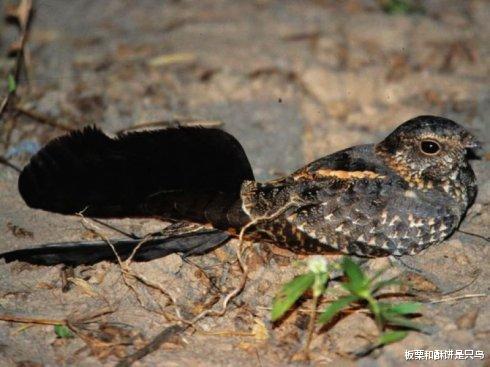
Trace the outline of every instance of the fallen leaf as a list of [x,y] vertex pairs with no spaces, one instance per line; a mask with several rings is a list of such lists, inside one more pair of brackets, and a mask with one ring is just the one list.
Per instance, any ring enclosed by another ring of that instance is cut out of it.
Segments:
[[260,340],[266,340],[269,338],[269,334],[267,329],[264,323],[261,319],[255,317],[254,322],[255,323],[252,328],[252,332],[254,336],[255,339]]
[[91,284],[90,284],[86,281],[80,278],[75,278],[71,277],[67,279],[68,281],[74,284],[81,289],[83,293],[87,295],[95,298],[99,296],[99,295],[93,288]]
[[172,54],[167,54],[158,56],[151,59],[148,63],[149,65],[154,67],[172,65],[170,64],[175,64],[190,63],[196,61],[196,55],[191,53],[176,53]]

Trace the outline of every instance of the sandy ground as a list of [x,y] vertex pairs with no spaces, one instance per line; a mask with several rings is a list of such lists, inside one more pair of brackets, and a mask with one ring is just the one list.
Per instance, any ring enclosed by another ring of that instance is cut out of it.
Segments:
[[[109,133],[143,122],[181,118],[218,120],[243,143],[259,180],[280,176],[313,159],[351,145],[378,141],[404,120],[420,114],[438,114],[456,120],[478,135],[488,152],[490,139],[489,116],[490,3],[486,1],[423,1],[424,13],[391,15],[381,11],[376,1],[167,1],[39,0],[30,39],[30,84],[20,83],[21,104],[73,127],[96,123]],[[35,325],[0,321],[0,366],[78,365],[83,366],[113,365],[121,357],[134,351],[172,322],[174,308],[160,291],[134,281],[125,284],[118,266],[109,262],[74,269],[76,282],[68,292],[61,292],[61,266],[43,267],[1,261],[0,266],[0,312],[55,319],[77,318],[111,307],[114,311],[100,316],[82,332],[87,338],[58,339],[51,325]],[[277,326],[269,323],[271,300],[282,284],[301,271],[291,258],[283,257],[256,243],[248,284],[223,317],[208,317],[199,322],[198,329],[168,343],[137,363],[142,366],[229,366],[275,366],[299,363],[291,359],[304,340],[308,317],[298,309]],[[348,353],[367,343],[377,333],[373,322],[360,312],[349,316],[315,335],[311,365],[391,366],[405,363],[405,349],[481,349],[489,356],[490,318],[488,298],[478,297],[424,304],[422,321],[434,328],[431,336],[413,332],[403,341],[356,361]],[[186,263],[177,255],[145,263],[134,264],[134,269],[172,294],[186,318],[216,303],[238,283],[239,275],[232,244]],[[489,293],[489,242],[458,232],[446,241],[404,261],[431,274],[427,279],[411,275],[412,286],[424,300],[440,300],[445,292],[463,288],[447,297]],[[93,237],[78,219],[27,209],[16,191],[17,172],[0,165],[0,252],[40,243]],[[0,154],[12,156],[12,162],[22,167],[30,156],[20,148],[40,144],[64,132],[20,115],[9,115],[0,128]],[[479,180],[479,194],[461,229],[488,236],[490,195],[490,155],[484,153],[473,165]],[[0,30],[0,80],[5,81],[11,62],[3,56],[16,35],[15,28],[2,24]],[[163,226],[159,221],[118,220],[116,225],[142,234]],[[485,361],[446,361],[443,365],[485,365]],[[372,270],[387,265],[386,258],[370,262]],[[389,275],[406,273],[405,269],[391,268]],[[308,308],[309,300],[299,307]]]

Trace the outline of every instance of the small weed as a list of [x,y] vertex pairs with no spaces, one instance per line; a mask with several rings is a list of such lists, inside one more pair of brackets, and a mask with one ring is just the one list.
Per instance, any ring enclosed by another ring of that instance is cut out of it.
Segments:
[[58,337],[63,339],[74,338],[74,336],[70,329],[67,326],[63,325],[55,325],[54,327],[54,331],[57,336]]
[[17,88],[17,84],[13,75],[8,73],[7,82],[8,93],[13,93],[15,92]]
[[382,289],[400,283],[396,279],[378,280],[385,270],[377,272],[372,278],[365,275],[357,263],[346,257],[338,264],[333,264],[329,267],[324,259],[320,257],[313,257],[308,263],[308,271],[304,274],[297,276],[290,282],[285,284],[274,300],[271,318],[273,322],[280,319],[296,302],[302,296],[310,290],[313,296],[313,306],[310,318],[310,325],[304,350],[307,355],[315,326],[318,302],[321,297],[325,292],[330,271],[340,267],[347,279],[341,285],[348,293],[331,303],[318,318],[318,323],[325,324],[329,322],[344,309],[354,306],[367,308],[373,317],[380,332],[379,337],[370,347],[362,351],[357,355],[365,355],[375,349],[391,343],[399,341],[407,336],[407,331],[389,329],[408,329],[424,331],[424,326],[412,321],[409,316],[418,313],[421,304],[412,302],[398,303],[379,302]]
[[411,0],[379,0],[380,5],[383,11],[389,14],[407,14],[420,13],[424,13],[424,9],[417,1]]
[[272,321],[275,321],[281,318],[296,302],[296,301],[310,289],[313,291],[313,297],[317,298],[324,292],[325,286],[328,280],[328,273],[327,264],[324,258],[320,257],[313,257],[308,263],[308,272],[305,273],[296,277],[291,281],[285,284],[275,298],[273,304],[271,316]]
[[285,284],[273,302],[271,319],[275,321],[282,317],[296,302],[301,296],[311,289],[313,298],[313,306],[311,310],[308,330],[308,334],[304,349],[305,354],[308,358],[309,348],[314,330],[317,313],[318,301],[321,296],[324,292],[327,284],[329,271],[326,260],[320,256],[314,256],[308,262],[308,272],[295,278],[290,282]]

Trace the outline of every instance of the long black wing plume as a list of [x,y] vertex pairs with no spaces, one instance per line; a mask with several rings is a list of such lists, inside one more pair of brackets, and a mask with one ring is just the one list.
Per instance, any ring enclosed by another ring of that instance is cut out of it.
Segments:
[[[88,217],[145,217],[154,216],[203,222],[210,222],[221,228],[230,226],[228,213],[231,207],[239,207],[239,195],[242,181],[254,179],[250,164],[240,143],[231,135],[221,130],[196,127],[186,127],[127,133],[111,138],[93,126],[52,140],[34,156],[19,177],[18,187],[23,198],[30,207],[66,214],[72,214],[82,211]],[[237,218],[234,222],[239,222],[244,218]]]
[[[128,133],[111,138],[96,128],[91,127],[54,139],[32,157],[30,162],[21,173],[18,184],[21,195],[30,207],[66,214],[74,214],[81,211],[88,217],[159,217],[211,223],[218,228],[240,227],[248,218],[241,210],[240,189],[243,181],[254,179],[250,165],[242,147],[234,137],[221,130],[190,127]],[[63,263],[73,265],[95,263],[102,260],[114,260],[116,255],[105,241],[81,241],[50,244],[0,254],[7,262],[16,260],[45,265]],[[227,241],[230,237],[229,233],[218,230],[202,230],[197,232],[167,236],[154,236],[142,245],[136,254],[135,260],[148,260],[177,252],[187,255],[202,253]],[[127,258],[141,239],[121,239],[111,241],[121,258]]]
[[[79,242],[66,242],[49,244],[7,252],[0,255],[6,262],[21,261],[39,265],[53,265],[62,263],[68,265],[75,266],[83,264],[93,264],[103,260],[115,261],[116,257],[112,249],[106,241],[81,241]],[[231,236],[226,232],[212,229],[210,230],[201,230],[183,234],[170,236],[153,236],[145,241],[136,252],[133,260],[138,261],[146,261],[166,256],[172,253],[181,253],[186,256],[203,254],[212,249],[225,243]],[[136,246],[141,243],[143,239],[113,239],[111,243],[122,260],[128,259]]]

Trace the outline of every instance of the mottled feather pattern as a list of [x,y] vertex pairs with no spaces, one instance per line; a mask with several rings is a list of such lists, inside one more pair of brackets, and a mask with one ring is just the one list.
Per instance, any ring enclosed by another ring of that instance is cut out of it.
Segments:
[[[440,242],[454,231],[475,195],[475,179],[470,167],[464,160],[449,174],[438,177],[424,177],[427,173],[402,164],[394,165],[401,153],[388,153],[377,145],[365,145],[347,149],[322,158],[284,178],[264,183],[250,183],[242,188],[243,208],[252,219],[270,215],[286,205],[292,205],[284,214],[270,222],[257,223],[257,230],[277,244],[297,252],[321,252],[334,250],[349,254],[365,256],[399,255],[414,254],[433,244]],[[457,139],[443,130],[436,128],[444,133],[444,139]],[[411,157],[412,165],[417,163],[418,155]],[[426,128],[432,125],[422,124]],[[432,167],[432,161],[426,167]],[[417,132],[416,128],[408,130]],[[421,123],[412,121],[416,125]]]
[[[137,132],[111,138],[95,128],[89,128],[54,140],[33,157],[20,176],[19,189],[28,206],[66,214],[73,214],[86,208],[85,215],[97,217],[118,217],[125,216],[156,217],[205,223],[235,235],[247,225],[247,237],[272,243],[299,253],[322,253],[332,251],[368,257],[378,256],[414,254],[445,239],[455,231],[477,194],[476,179],[468,160],[467,151],[478,147],[478,142],[469,132],[453,121],[437,116],[419,116],[402,124],[379,143],[352,147],[321,158],[285,177],[265,182],[256,182],[247,158],[239,142],[229,134],[216,129],[182,128]],[[43,261],[54,255],[57,261],[73,260],[68,253],[78,250],[76,246],[63,246],[40,251],[33,249],[33,256]],[[191,247],[183,244],[171,250],[185,252]],[[22,260],[29,258],[31,251],[22,251]],[[212,248],[217,242],[212,241],[203,248]],[[10,254],[9,261],[18,255]],[[86,248],[79,247],[81,255]]]

